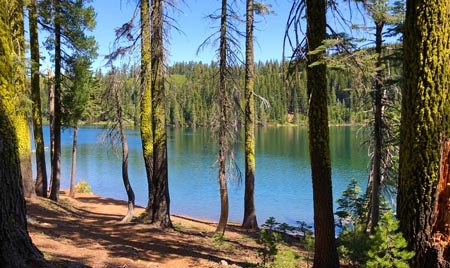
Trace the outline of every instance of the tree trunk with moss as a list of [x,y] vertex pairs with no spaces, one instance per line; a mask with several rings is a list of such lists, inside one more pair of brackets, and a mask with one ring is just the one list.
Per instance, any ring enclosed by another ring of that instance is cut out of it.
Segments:
[[24,23],[24,5],[23,1],[16,1],[16,6],[12,13],[15,19],[11,26],[12,26],[14,42],[14,49],[17,60],[14,73],[16,90],[16,96],[20,101],[20,107],[17,108],[14,123],[16,131],[18,145],[24,196],[28,198],[35,198],[36,196],[34,183],[32,174],[31,153],[31,147],[30,134],[27,116],[27,110],[26,99],[28,99],[28,94],[25,81],[25,46]]
[[39,69],[40,65],[40,58],[38,34],[37,7],[36,0],[31,0],[28,6],[29,16],[30,45],[31,63],[31,88],[32,110],[33,129],[36,152],[36,178],[35,189],[38,196],[47,197],[47,175],[43,134],[42,125],[41,100],[40,93],[40,73]]
[[244,210],[244,217],[242,226],[247,229],[258,229],[254,197],[255,161],[255,124],[254,91],[255,68],[254,63],[253,34],[254,12],[253,0],[247,0],[246,39],[246,46],[245,93],[245,187]]
[[170,217],[170,201],[168,179],[167,142],[165,116],[165,108],[164,67],[163,25],[163,0],[152,1],[151,26],[152,31],[151,36],[151,62],[152,80],[151,84],[153,97],[152,104],[153,144],[153,173],[151,191],[151,211],[152,223],[156,224],[163,228],[172,227],[172,223]]
[[[326,268],[339,267],[338,256],[335,241],[335,228],[333,210],[332,185],[331,174],[331,165],[329,149],[329,135],[327,105],[327,88],[326,65],[322,61],[324,56],[324,52],[313,54],[308,56],[307,80],[307,87],[310,98],[310,103],[308,115],[309,127],[309,144],[311,167],[313,190],[314,216],[315,249],[314,258],[314,268]],[[306,5],[308,50],[311,51],[321,46],[323,41],[327,38],[326,31],[326,7],[327,1],[323,0],[307,0]]]
[[141,0],[141,39],[142,37],[141,46],[141,87],[142,95],[140,109],[140,128],[143,154],[146,171],[148,186],[148,202],[144,221],[151,221],[151,215],[153,199],[151,194],[153,171],[153,141],[152,118],[152,104],[151,81],[151,71],[150,66],[151,62],[150,27],[149,0]]
[[23,196],[21,170],[18,152],[18,144],[15,130],[16,110],[19,104],[17,100],[16,94],[22,90],[21,85],[16,85],[15,75],[17,62],[16,59],[20,59],[19,55],[15,55],[14,40],[14,31],[17,21],[17,17],[13,14],[23,8],[21,1],[12,1],[0,0],[0,63],[0,115],[0,193],[0,262],[2,267],[10,268],[21,267],[25,268],[32,267],[44,267],[44,262],[43,255],[33,244],[27,230],[26,211],[25,201]]
[[437,189],[440,176],[441,150],[441,138],[448,136],[448,91],[450,52],[449,47],[449,36],[450,32],[449,19],[450,2],[444,1],[408,0],[407,5],[406,18],[404,28],[404,86],[402,94],[401,129],[399,180],[397,215],[400,222],[400,229],[408,242],[408,247],[416,253],[415,257],[411,260],[411,267],[448,267],[449,256],[443,255],[443,248],[439,243],[435,243],[433,226],[436,216]]

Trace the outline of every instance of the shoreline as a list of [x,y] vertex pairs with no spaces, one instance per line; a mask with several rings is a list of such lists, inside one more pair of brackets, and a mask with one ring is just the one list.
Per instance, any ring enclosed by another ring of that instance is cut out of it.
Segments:
[[[144,267],[148,268],[191,267],[254,267],[258,262],[257,250],[260,246],[256,243],[257,233],[248,231],[234,224],[228,224],[224,241],[218,242],[213,239],[217,222],[180,215],[171,215],[174,228],[162,230],[152,225],[133,222],[125,224],[118,223],[127,212],[126,201],[100,196],[96,194],[77,193],[75,199],[68,197],[65,190],[60,193],[60,202],[57,203],[45,198],[38,197],[36,202],[27,201],[27,208],[28,230],[34,243],[43,253],[45,258],[50,263],[48,267],[90,268],[111,267]],[[136,206],[134,213],[135,217],[144,211],[144,207]]]

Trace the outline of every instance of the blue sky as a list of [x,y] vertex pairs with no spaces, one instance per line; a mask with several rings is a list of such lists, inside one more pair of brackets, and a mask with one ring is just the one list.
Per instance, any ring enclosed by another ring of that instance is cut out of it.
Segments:
[[[192,61],[209,63],[213,60],[217,60],[215,53],[216,48],[210,46],[201,51],[197,56],[196,52],[198,48],[207,37],[217,30],[218,22],[213,22],[206,18],[207,15],[218,12],[221,6],[221,0],[176,0],[176,10],[169,10],[168,15],[174,20],[174,24],[180,31],[172,29],[169,34],[169,42],[165,44],[169,52],[168,64],[184,61]],[[262,17],[256,15],[255,32],[255,61],[282,60],[283,40],[288,16],[293,0],[261,0],[267,4],[271,4],[275,14]],[[97,25],[93,32],[88,34],[94,35],[99,45],[99,56],[92,66],[94,70],[101,68],[106,64],[104,57],[112,51],[115,37],[115,29],[129,21],[136,9],[137,0],[93,0],[92,4],[97,14]],[[328,22],[332,27],[341,28],[341,24],[329,13]],[[235,0],[239,5],[239,13],[244,19],[245,9],[245,0]],[[339,6],[343,14],[350,14],[347,4]],[[47,54],[42,68],[51,67]],[[361,21],[361,14],[353,11],[353,19]],[[361,34],[368,38],[374,38],[367,32]],[[40,35],[41,43],[46,34]],[[136,18],[136,23],[139,23],[139,13]],[[135,55],[134,61],[138,61],[138,55]],[[45,56],[45,49],[41,49]],[[130,60],[124,59],[124,63]],[[289,55],[289,50],[285,53]]]
[[[169,36],[170,42],[167,47],[170,53],[168,61],[169,65],[182,61],[202,61],[208,63],[216,59],[215,56],[214,48],[208,47],[196,55],[197,48],[207,37],[215,31],[213,27],[218,26],[218,22],[212,22],[205,17],[209,14],[213,13],[221,7],[221,0],[186,0],[184,1],[178,1],[177,10],[169,11],[169,15],[175,20],[175,25],[181,32],[172,29]],[[255,61],[265,61],[271,59],[275,59],[280,60],[282,56],[282,44],[287,18],[291,5],[291,1],[287,0],[267,0],[266,3],[272,4],[272,9],[277,14],[264,17],[256,17],[257,22],[255,33]],[[112,48],[114,40],[114,29],[120,26],[131,18],[136,7],[136,1],[118,0],[114,1],[102,0],[94,0],[93,5],[97,14],[97,26],[93,33],[99,45],[99,57],[95,63],[94,69],[104,64],[103,58]],[[245,8],[243,4],[240,13],[245,14]],[[136,18],[138,23],[139,17]]]

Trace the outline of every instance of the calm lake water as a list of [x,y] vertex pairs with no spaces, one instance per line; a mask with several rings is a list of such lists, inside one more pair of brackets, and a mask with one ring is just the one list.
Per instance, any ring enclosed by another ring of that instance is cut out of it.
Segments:
[[[273,216],[280,222],[294,223],[299,220],[313,223],[312,188],[308,148],[307,131],[306,127],[279,127],[277,128],[258,128],[256,132],[256,175],[255,196],[258,221],[261,225],[268,217]],[[220,206],[216,160],[217,148],[208,129],[168,129],[169,182],[171,205],[171,214],[184,215],[218,221]],[[82,127],[79,132],[77,158],[77,180],[88,180],[93,192],[102,196],[126,200],[126,193],[122,183],[121,170],[120,148],[113,149],[110,145],[101,143],[100,136],[104,129],[96,127]],[[330,127],[330,149],[332,164],[334,201],[341,196],[341,192],[348,184],[351,178],[357,178],[363,188],[367,180],[369,162],[367,147],[361,145],[365,139],[361,133],[357,134],[359,127]],[[139,130],[131,130],[127,132],[130,150],[129,161],[129,173],[137,204],[145,206],[147,202],[146,196],[147,186],[142,154]],[[231,179],[228,184],[230,207],[229,221],[241,222],[243,215],[244,184]],[[73,131],[65,130],[62,134],[62,169],[61,188],[68,188],[70,179],[72,140]],[[236,160],[240,169],[244,173],[242,143],[236,150]],[[49,128],[44,126],[45,144],[49,146]],[[47,169],[49,174],[49,152],[47,151]]]

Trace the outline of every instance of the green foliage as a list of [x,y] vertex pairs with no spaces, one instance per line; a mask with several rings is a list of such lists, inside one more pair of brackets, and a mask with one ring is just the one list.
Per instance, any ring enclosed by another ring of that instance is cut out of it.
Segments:
[[274,268],[294,268],[298,267],[298,264],[301,259],[302,258],[291,249],[286,247],[282,247],[280,248],[279,248],[271,263],[269,263],[267,267]]
[[49,52],[55,48],[55,41],[53,29],[54,23],[60,23],[61,29],[63,64],[71,57],[69,56],[77,54],[94,58],[97,56],[96,50],[98,46],[93,36],[87,36],[86,34],[87,30],[91,31],[95,28],[96,24],[95,20],[96,16],[93,6],[87,5],[92,2],[91,0],[81,1],[60,0],[59,8],[56,7],[54,1],[48,0],[38,1],[40,14],[40,23],[44,26],[43,28],[50,31],[50,34],[44,44]]
[[355,178],[353,178],[343,192],[341,198],[337,200],[338,207],[335,214],[337,215],[338,219],[337,226],[342,230],[338,238],[340,245],[338,249],[341,259],[350,263],[352,267],[364,267],[367,259],[367,252],[369,248],[369,241],[365,222],[367,210],[366,212],[365,198],[360,187],[359,187]]
[[258,253],[262,258],[262,264],[265,268],[268,263],[273,261],[278,252],[278,245],[281,240],[281,235],[276,229],[277,225],[280,225],[276,221],[274,217],[270,217],[262,226],[259,232],[259,236],[258,243],[264,246],[260,249],[258,249]]
[[[190,62],[175,63],[175,64],[168,68],[169,73],[166,83],[166,116],[168,124],[179,127],[211,127],[213,123],[215,93],[216,89],[218,68],[215,62],[209,64]],[[255,98],[255,124],[260,125],[287,124],[287,113],[293,114],[292,124],[306,124],[306,117],[308,109],[308,95],[306,91],[306,75],[305,66],[301,65],[294,67],[296,71],[290,76],[285,79],[283,75],[283,65],[278,61],[256,62],[255,94],[260,97]],[[370,96],[361,91],[362,85],[367,79],[354,74],[355,70],[345,70],[329,69],[327,74],[328,84],[328,107],[330,124],[360,124],[369,120],[370,114],[366,111],[371,109]],[[139,122],[140,101],[138,66],[122,66],[120,72],[120,81],[125,88],[124,92],[124,115],[127,121],[134,121],[136,126]],[[104,121],[109,107],[101,107],[100,100],[105,96],[101,96],[102,88],[106,86],[108,77],[97,70],[95,77],[99,82],[99,88],[91,88],[86,108],[82,121],[93,123]],[[401,60],[396,58],[391,60],[391,73],[396,75],[400,73],[398,64],[394,64]],[[239,83],[240,88],[244,88],[244,69],[242,65],[239,69],[239,77],[235,79]],[[240,102],[240,106],[244,107],[243,92],[235,91],[234,100]],[[45,115],[47,110],[46,95],[43,95],[43,110]],[[372,64],[372,61],[362,62],[361,65]],[[237,123],[244,122],[241,114]],[[286,79],[288,84],[285,88]],[[365,52],[371,54],[370,50]]]
[[219,233],[215,233],[212,238],[212,243],[213,247],[217,249],[221,249],[227,251],[232,251],[236,248],[235,247],[232,243],[228,241],[227,237]]
[[337,200],[338,208],[336,213],[339,222],[338,225],[342,230],[338,238],[340,245],[338,248],[341,260],[348,262],[353,267],[372,267],[376,268],[393,267],[408,267],[408,260],[414,256],[414,253],[406,250],[406,241],[398,231],[398,221],[394,220],[392,213],[386,207],[382,208],[383,216],[375,230],[374,234],[369,236],[367,232],[365,202],[365,198],[357,184],[356,179],[352,180],[343,192],[342,198]]
[[[283,238],[288,238],[286,236],[290,234],[300,234],[300,244],[305,247],[308,251],[312,251],[314,247],[314,241],[311,229],[312,227],[301,221],[297,222],[298,226],[292,226],[286,223],[278,223],[274,217],[270,217],[265,222],[259,232],[259,238],[257,242],[263,246],[258,252],[262,259],[261,264],[264,267],[278,268],[279,267],[297,267],[301,257],[289,248],[284,246],[283,245]],[[311,260],[309,254],[307,257],[307,261]]]
[[66,127],[76,127],[79,121],[85,113],[90,94],[91,89],[97,85],[94,80],[92,71],[90,69],[90,62],[89,58],[80,56],[70,57],[68,61],[68,78],[63,89],[62,96],[62,107],[63,111],[62,118],[62,124]]
[[75,187],[77,193],[92,193],[92,191],[91,187],[86,180],[82,180],[78,182]]
[[400,268],[409,268],[408,261],[414,257],[415,253],[407,250],[407,243],[400,232],[398,230],[399,226],[399,222],[393,218],[392,212],[385,213],[376,229],[375,234],[370,236],[370,249],[367,254],[368,256],[366,267],[371,268],[389,268],[393,267]]
[[352,229],[348,228],[343,230],[339,235],[339,239],[340,245],[338,248],[340,259],[350,263],[351,267],[364,267],[367,260],[367,253],[370,247],[370,242],[364,225],[360,224],[355,224]]
[[351,228],[356,224],[364,223],[367,211],[366,208],[365,196],[361,194],[362,192],[361,188],[357,184],[357,180],[353,177],[346,189],[342,193],[342,197],[337,200],[338,207],[335,214],[338,216],[338,227],[345,229]]

